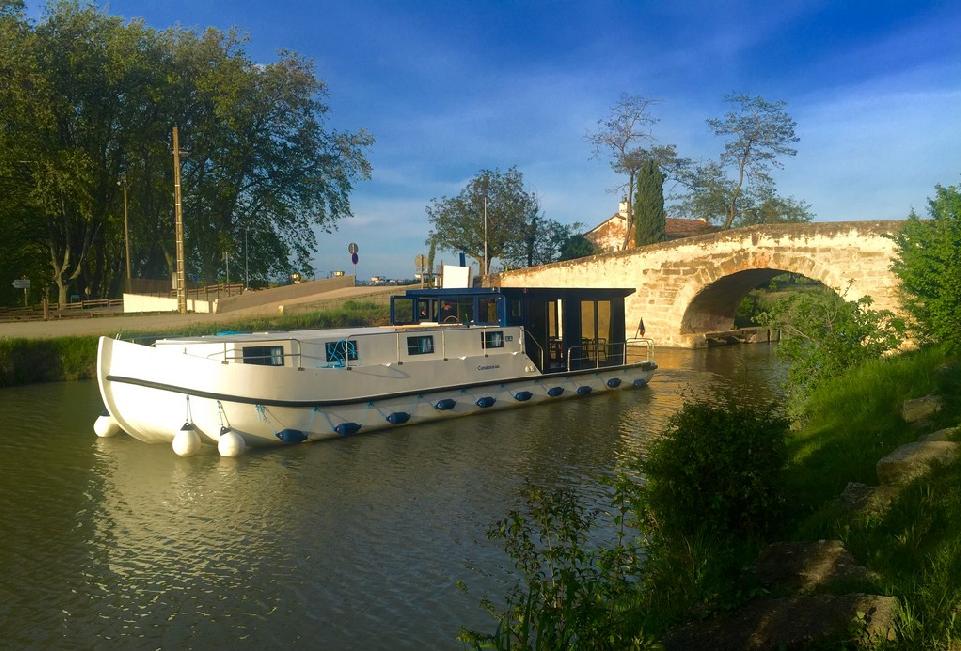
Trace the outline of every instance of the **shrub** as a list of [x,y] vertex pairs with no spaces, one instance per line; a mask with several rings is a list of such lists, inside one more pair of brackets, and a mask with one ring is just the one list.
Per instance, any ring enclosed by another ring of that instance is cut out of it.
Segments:
[[871,310],[871,297],[864,297],[856,301],[846,301],[843,296],[821,292],[798,293],[778,300],[761,319],[767,325],[781,329],[783,336],[776,353],[789,362],[787,382],[788,414],[799,421],[804,415],[808,398],[824,382],[870,359],[877,359],[887,352],[895,349],[902,343],[905,329],[903,321],[888,311]]
[[498,623],[492,635],[465,629],[460,632],[460,640],[476,648],[516,649],[641,649],[654,644],[638,628],[630,607],[639,587],[640,558],[636,533],[627,524],[631,486],[628,479],[611,480],[613,513],[610,523],[615,529],[608,546],[590,544],[598,532],[600,511],[584,507],[574,492],[568,489],[546,489],[529,485],[523,489],[524,508],[510,511],[507,517],[493,525],[487,534],[491,539],[501,541],[521,577],[506,596],[506,606],[500,609],[489,599],[482,600],[482,606]]
[[781,491],[781,478],[786,459],[785,438],[789,423],[771,406],[757,407],[739,406],[730,402],[719,406],[689,403],[670,419],[664,436],[654,444],[640,466],[648,481],[643,489],[641,519],[649,536],[659,530],[661,536],[674,537],[762,535],[777,523],[784,501]]
[[921,220],[913,212],[902,229],[894,238],[897,249],[896,258],[892,268],[901,280],[901,297],[904,308],[911,315],[914,333],[921,343],[933,342],[946,344],[951,351],[961,351],[961,185],[951,187],[936,186],[935,198],[929,201],[930,220]]

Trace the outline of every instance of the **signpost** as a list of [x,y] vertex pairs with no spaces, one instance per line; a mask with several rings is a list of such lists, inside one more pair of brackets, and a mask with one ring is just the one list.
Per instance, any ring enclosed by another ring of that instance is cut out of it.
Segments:
[[356,267],[359,260],[358,254],[359,250],[358,244],[352,242],[348,244],[347,250],[351,255],[351,261],[354,266],[354,271],[355,281],[356,283],[357,275]]
[[24,307],[28,307],[28,291],[31,285],[30,279],[26,278],[22,278],[20,279],[15,279],[12,284],[13,287],[17,289],[24,289]]

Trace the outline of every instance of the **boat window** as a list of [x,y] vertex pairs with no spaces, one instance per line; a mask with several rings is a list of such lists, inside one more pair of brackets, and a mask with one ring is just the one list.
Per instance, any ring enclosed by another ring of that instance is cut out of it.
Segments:
[[609,345],[612,333],[612,302],[608,300],[589,301],[584,299],[581,303],[581,342],[584,358],[590,360],[606,360],[609,353]]
[[433,336],[429,335],[425,335],[423,336],[415,336],[407,337],[407,346],[409,355],[414,355],[429,354],[434,352],[434,347]]
[[611,341],[611,329],[612,323],[611,319],[612,303],[610,300],[599,300],[597,303],[597,336],[598,340],[607,343]]
[[284,354],[282,346],[244,346],[242,349],[243,363],[250,364],[273,366],[284,366]]
[[439,323],[460,323],[467,324],[473,320],[473,298],[451,298],[449,299],[442,299],[438,317]]
[[436,321],[436,308],[437,310],[436,300],[424,299],[417,299],[417,322],[426,321]]
[[328,362],[337,362],[342,364],[346,361],[358,361],[358,355],[357,342],[345,340],[334,342],[325,342],[325,348],[326,358]]
[[487,324],[499,324],[499,320],[497,310],[498,298],[480,298],[478,304],[478,315],[477,322]]
[[520,298],[510,298],[508,304],[508,308],[507,323],[511,325],[517,324],[522,322],[522,317],[521,313],[522,307],[522,303]]
[[500,348],[504,347],[504,336],[503,331],[498,330],[496,331],[485,331],[483,334],[483,340],[484,348]]
[[418,319],[415,318],[414,309],[414,299],[402,297],[393,297],[391,300],[391,323],[398,325],[418,323]]

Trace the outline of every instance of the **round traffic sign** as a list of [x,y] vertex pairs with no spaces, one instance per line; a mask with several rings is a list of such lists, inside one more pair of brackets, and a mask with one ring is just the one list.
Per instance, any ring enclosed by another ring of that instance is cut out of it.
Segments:
[[351,261],[355,266],[358,262],[359,258],[357,253],[356,252],[352,252],[351,257]]
[[359,248],[357,244],[352,242],[348,245],[347,249],[348,253],[352,254],[356,254],[359,252]]

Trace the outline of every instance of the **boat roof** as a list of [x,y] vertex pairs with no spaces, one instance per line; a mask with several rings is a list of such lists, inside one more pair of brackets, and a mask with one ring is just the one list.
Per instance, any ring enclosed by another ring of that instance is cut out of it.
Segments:
[[353,336],[381,333],[389,333],[430,329],[465,329],[469,327],[480,328],[485,327],[489,328],[495,326],[469,326],[458,324],[423,323],[418,325],[361,327],[330,329],[311,329],[264,331],[253,332],[223,331],[215,334],[165,338],[157,340],[157,344],[215,343],[234,342],[269,342],[281,340],[298,339],[306,341],[343,339]]
[[498,294],[509,296],[554,297],[559,296],[595,297],[602,298],[625,297],[634,293],[636,288],[561,287],[473,287],[471,288],[409,289],[405,292],[407,297],[416,298],[466,296],[472,296]]

